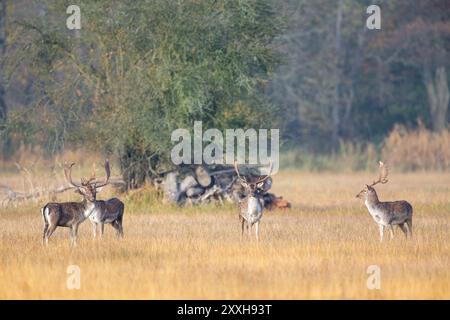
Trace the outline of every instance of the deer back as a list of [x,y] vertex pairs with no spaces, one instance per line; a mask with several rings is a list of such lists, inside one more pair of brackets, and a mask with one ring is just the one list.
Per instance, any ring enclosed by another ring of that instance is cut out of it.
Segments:
[[43,211],[44,219],[49,223],[59,226],[69,227],[76,223],[81,222],[86,219],[87,215],[88,208],[86,202],[67,202],[63,203],[49,203],[44,206]]

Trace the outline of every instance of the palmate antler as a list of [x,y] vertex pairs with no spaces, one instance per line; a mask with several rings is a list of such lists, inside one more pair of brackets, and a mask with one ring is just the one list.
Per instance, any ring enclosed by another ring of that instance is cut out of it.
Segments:
[[88,179],[82,178],[81,180],[81,184],[76,183],[72,180],[71,171],[72,173],[72,168],[75,164],[76,163],[72,163],[71,165],[65,167],[64,169],[64,173],[67,180],[71,185],[78,188],[92,184],[96,187],[94,188],[99,188],[104,186],[108,184],[110,176],[110,169],[109,160],[106,160],[105,163],[106,178],[101,182],[96,181],[95,175],[94,174]]
[[64,169],[64,173],[67,181],[73,186],[78,188],[81,187],[81,184],[80,184],[73,182],[71,174],[72,167],[76,164],[74,163],[73,163],[68,166],[66,165]]
[[388,175],[389,171],[387,166],[381,161],[379,161],[379,175],[378,180],[374,181],[370,186],[372,187],[379,183],[384,184],[386,184],[388,181]]
[[248,182],[246,178],[241,176],[239,172],[238,166],[236,161],[234,161],[234,165],[235,171],[239,180],[242,182],[240,183],[248,184]]
[[[257,181],[255,182],[251,182],[254,184],[259,184],[270,178],[273,168],[273,164],[271,160],[268,174],[261,178]],[[239,172],[239,171],[236,160],[235,162],[234,160],[234,165],[235,171],[237,174],[237,176],[241,182],[242,183],[247,184],[249,183],[246,178],[245,176],[241,176]]]
[[258,184],[265,181],[266,180],[271,177],[272,172],[273,168],[273,164],[272,161],[270,161],[269,166],[269,171],[267,175],[257,181],[257,185]]
[[110,168],[109,161],[108,158],[105,162],[105,167],[106,177],[103,182],[100,182],[100,183],[96,181],[95,183],[95,187],[98,188],[106,186],[108,184],[111,172],[110,173]]

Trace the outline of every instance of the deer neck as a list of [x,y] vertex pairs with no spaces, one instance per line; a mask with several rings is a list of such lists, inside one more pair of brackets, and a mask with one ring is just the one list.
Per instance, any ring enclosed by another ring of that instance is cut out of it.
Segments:
[[259,198],[251,195],[249,195],[248,198],[248,210],[251,212],[260,212],[261,210],[261,204]]
[[379,204],[380,202],[376,192],[375,192],[372,194],[367,196],[365,203],[368,208],[373,207]]
[[85,219],[89,217],[93,212],[96,206],[96,201],[93,202],[89,201],[85,198],[83,200],[83,206],[84,208],[83,215]]

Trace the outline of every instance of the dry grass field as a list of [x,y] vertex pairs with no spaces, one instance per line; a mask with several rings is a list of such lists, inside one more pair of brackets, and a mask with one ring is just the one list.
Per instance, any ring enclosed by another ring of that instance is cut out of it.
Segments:
[[[365,182],[371,182],[376,174],[315,174],[293,171],[285,171],[275,175],[273,191],[292,201],[293,207],[290,211],[265,212],[261,226],[261,241],[257,244],[253,237],[240,239],[240,228],[236,211],[233,207],[173,208],[154,204],[154,199],[141,191],[122,197],[126,204],[124,223],[125,238],[121,241],[116,240],[112,228],[107,226],[104,240],[92,240],[90,221],[81,224],[78,245],[75,249],[69,246],[68,229],[58,228],[46,248],[41,245],[42,220],[39,211],[41,203],[25,204],[0,210],[0,299],[108,299],[367,299],[450,299],[450,173],[434,173],[399,174],[392,171],[388,185],[376,186],[381,200],[408,199],[414,206],[414,239],[406,241],[398,228],[394,240],[390,241],[388,233],[384,243],[379,243],[378,230],[361,201],[354,198]],[[367,288],[367,268],[371,265],[379,265],[381,272],[381,289],[372,291]],[[66,286],[68,265],[78,265],[81,271],[81,289],[69,290]],[[11,175],[0,176],[0,180],[12,183],[15,178]],[[78,199],[74,193],[60,197],[64,199]],[[99,198],[110,196],[112,190],[104,191]]]

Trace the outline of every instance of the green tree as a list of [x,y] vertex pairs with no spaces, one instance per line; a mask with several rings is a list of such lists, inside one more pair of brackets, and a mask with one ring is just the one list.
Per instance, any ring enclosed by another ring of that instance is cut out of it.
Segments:
[[110,154],[114,153],[119,156],[124,177],[131,188],[139,186],[150,172],[150,165],[169,164],[171,146],[170,137],[172,131],[179,127],[192,128],[195,120],[202,120],[205,127],[269,127],[275,123],[277,109],[266,101],[262,92],[278,62],[277,54],[272,45],[273,40],[280,32],[280,22],[273,4],[270,0],[240,1],[236,0],[174,1],[159,0],[129,1],[83,1],[79,3],[82,17],[82,30],[69,31],[65,24],[66,1],[49,1],[45,15],[29,21],[18,21],[17,47],[25,54],[14,56],[29,65],[31,73],[38,79],[35,85],[36,99],[27,108],[16,113],[16,123],[25,124],[30,135],[44,142],[54,136],[52,151],[58,151],[67,143],[88,145]]
[[3,71],[4,58],[6,50],[6,12],[6,0],[0,0],[0,154],[6,157],[6,149],[8,149],[9,140],[5,131],[5,126],[7,119],[7,107],[5,99],[5,90],[3,82]]

